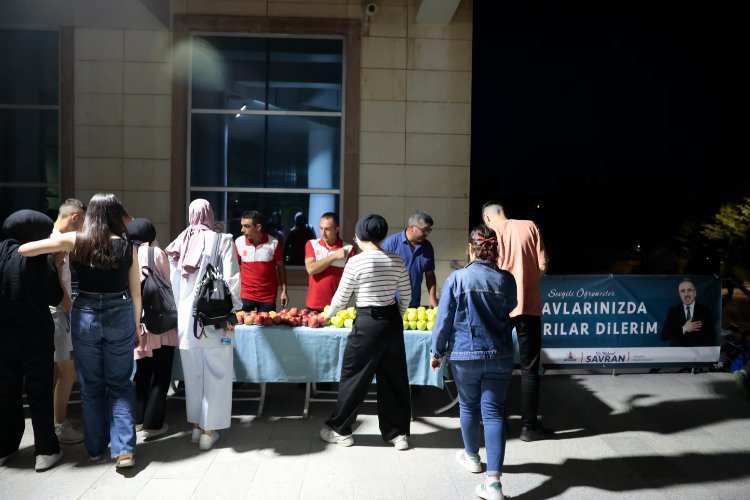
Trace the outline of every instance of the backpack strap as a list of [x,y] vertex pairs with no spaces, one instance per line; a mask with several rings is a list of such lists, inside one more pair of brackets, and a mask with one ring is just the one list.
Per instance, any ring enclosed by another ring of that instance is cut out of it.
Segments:
[[220,241],[224,234],[221,233],[215,233],[214,241],[213,243],[212,250],[209,262],[214,268],[218,268],[218,250]]
[[153,246],[152,248],[149,244],[148,249],[148,260],[149,272],[154,272],[155,268],[154,251]]
[[[203,276],[198,282],[200,283],[206,276],[209,270],[209,265],[216,269],[218,265],[218,249],[220,240],[224,235],[221,233],[215,233],[211,254]],[[202,321],[199,321],[198,315],[194,309],[193,314],[194,318],[193,333],[195,338],[199,339],[205,336],[205,326]],[[198,335],[198,326],[199,322],[201,327],[201,333]]]

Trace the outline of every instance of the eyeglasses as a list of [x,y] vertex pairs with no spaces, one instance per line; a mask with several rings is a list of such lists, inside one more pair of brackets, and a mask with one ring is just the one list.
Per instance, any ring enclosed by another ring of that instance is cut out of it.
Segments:
[[433,229],[432,228],[431,226],[422,227],[414,226],[418,228],[422,233],[427,234],[431,233]]

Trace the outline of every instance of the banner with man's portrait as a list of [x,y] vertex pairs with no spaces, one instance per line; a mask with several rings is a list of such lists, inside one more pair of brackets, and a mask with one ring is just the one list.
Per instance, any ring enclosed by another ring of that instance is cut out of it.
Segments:
[[716,363],[719,358],[721,323],[721,279],[715,276],[576,275],[572,276],[546,276],[541,279],[543,305],[542,328],[542,362],[546,368],[606,368],[652,366],[698,366]]

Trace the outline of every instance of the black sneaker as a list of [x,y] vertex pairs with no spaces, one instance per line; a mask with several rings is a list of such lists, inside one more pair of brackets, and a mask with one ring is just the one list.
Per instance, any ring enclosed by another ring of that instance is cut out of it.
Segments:
[[555,439],[555,433],[551,430],[538,423],[534,426],[524,426],[521,430],[520,439],[525,442],[551,439]]

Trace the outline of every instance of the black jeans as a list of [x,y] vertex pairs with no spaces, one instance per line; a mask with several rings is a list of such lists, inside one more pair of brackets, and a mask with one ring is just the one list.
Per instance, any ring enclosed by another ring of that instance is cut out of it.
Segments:
[[266,303],[248,300],[250,299],[242,299],[243,306],[241,310],[248,312],[252,311],[257,309],[257,312],[269,312],[275,310],[275,303]]
[[357,315],[352,330],[347,339],[343,358],[338,397],[333,415],[326,421],[327,425],[341,435],[348,435],[352,433],[352,427],[375,375],[376,383],[379,427],[383,439],[388,441],[402,434],[410,435],[411,402],[403,332],[403,322],[396,305],[383,307],[371,307],[357,308]]
[[22,396],[24,385],[28,400],[34,437],[34,455],[49,455],[58,453],[60,449],[54,426],[53,413],[53,393],[54,365],[52,348],[41,352],[33,352],[32,348],[37,347],[32,344],[28,352],[21,358],[5,352],[0,357],[0,430],[0,457],[6,456],[18,451],[25,428],[25,419]]
[[163,346],[153,351],[153,356],[136,360],[137,367],[134,380],[136,397],[135,410],[135,424],[143,424],[143,428],[154,430],[161,428],[165,420],[166,400],[170,382],[175,348],[171,346]]
[[541,352],[541,316],[519,315],[511,319],[516,331],[520,349],[521,379],[521,409],[522,425],[532,427],[538,424],[537,414],[538,407],[540,379],[539,374]]

